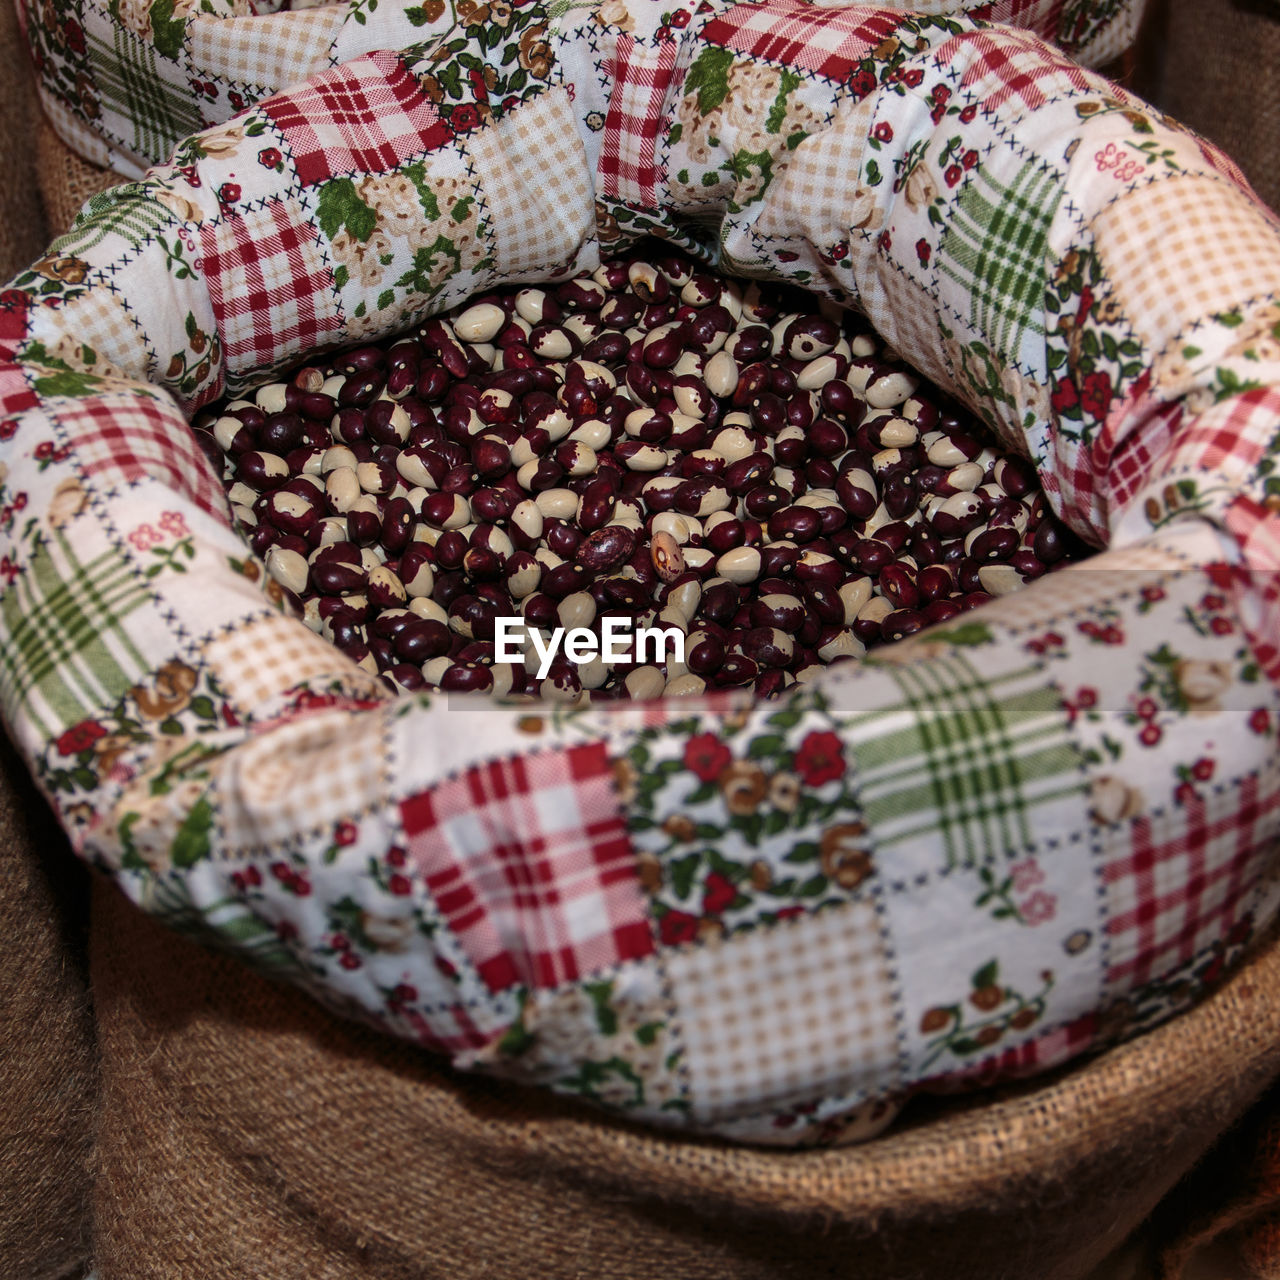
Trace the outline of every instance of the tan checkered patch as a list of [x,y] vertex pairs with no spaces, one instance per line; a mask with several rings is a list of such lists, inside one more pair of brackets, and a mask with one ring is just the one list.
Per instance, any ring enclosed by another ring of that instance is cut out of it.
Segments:
[[375,711],[360,712],[333,711],[313,713],[291,724],[280,725],[236,748],[222,759],[217,775],[216,806],[223,846],[230,852],[245,852],[297,840],[300,834],[323,829],[352,814],[390,804],[384,716]]
[[[822,246],[862,228],[862,215],[880,217],[873,193],[856,189],[855,175],[861,173],[874,111],[871,98],[839,110],[829,129],[809,138],[793,153],[782,175],[771,184],[759,222],[761,233],[791,238],[802,237]],[[879,230],[879,223],[866,229]]]
[[954,392],[956,387],[945,358],[941,333],[939,329],[937,304],[911,275],[887,267],[872,280],[868,280],[860,300],[875,330],[906,360],[937,385]]
[[380,697],[380,687],[374,679],[357,668],[334,647],[295,620],[278,614],[248,623],[230,635],[210,641],[203,654],[232,702],[243,714],[251,714],[299,683],[340,675],[354,693],[366,684],[371,695]]
[[200,71],[274,92],[289,87],[327,67],[327,56],[333,40],[349,14],[347,5],[328,5],[318,8],[227,20],[197,14],[188,23],[192,65]]
[[594,229],[594,203],[586,156],[566,93],[555,89],[516,109],[505,119],[470,136],[467,149],[484,192],[497,237],[496,270],[509,281],[544,273],[549,265],[563,262],[573,254]]
[[669,957],[666,963],[685,1048],[693,1115],[700,1121],[712,1121],[873,1086],[881,1090],[893,1076],[898,1053],[890,979],[875,910],[868,903],[849,903],[795,923],[756,930]]
[[[127,312],[118,297],[99,287],[63,304],[59,326],[65,335],[75,335],[71,340],[64,338],[53,353],[74,368],[108,377],[125,376],[125,371],[133,371],[135,375],[146,367],[146,335],[140,323]],[[85,346],[97,356],[93,361],[85,359]]]
[[[1223,180],[1195,176],[1184,178],[1173,177],[1140,187],[1104,208],[1093,222],[1095,242],[1123,310],[1148,348],[1157,352],[1196,321],[1227,310],[1265,290],[1280,277],[1280,237],[1247,195]],[[1152,253],[1152,245],[1159,244],[1160,253]]]

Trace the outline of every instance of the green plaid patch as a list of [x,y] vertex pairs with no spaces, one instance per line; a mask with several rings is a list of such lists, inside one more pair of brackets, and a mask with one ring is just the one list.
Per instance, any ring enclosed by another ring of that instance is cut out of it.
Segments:
[[83,565],[61,530],[52,542],[42,542],[24,573],[17,577],[0,602],[0,615],[8,641],[0,650],[0,694],[10,721],[25,717],[48,739],[115,704],[149,669],[148,663],[121,623],[150,598],[148,588],[138,581],[127,561],[111,549]]
[[140,184],[126,184],[94,195],[81,211],[70,229],[51,246],[50,254],[85,257],[111,235],[118,235],[134,250],[146,245],[158,230],[174,221],[172,213],[156,200],[152,189]]
[[100,92],[104,125],[124,142],[132,134],[131,148],[156,164],[167,160],[178,142],[201,129],[202,118],[187,84],[177,85],[165,77],[176,73],[173,63],[159,60],[153,47],[117,25],[113,31],[113,40],[110,45],[95,33],[89,33],[90,59],[95,67],[96,84]]
[[[1043,301],[1048,254],[1048,233],[1062,195],[1062,176],[1041,161],[1027,161],[1007,186],[980,167],[960,198],[939,247],[938,269],[967,295],[970,323],[1004,359],[1031,368],[1043,362]],[[1037,339],[1033,348],[1023,353],[1022,344],[1030,338]]]
[[882,850],[938,833],[942,838],[947,869],[978,866],[1033,842],[1035,808],[1081,791],[1080,757],[1068,733],[1059,695],[1033,667],[994,676],[981,676],[964,656],[952,654],[916,667],[893,668],[887,672],[903,695],[901,705],[887,714],[882,710],[856,734],[860,797],[868,823],[875,829]]
[[225,895],[214,901],[198,903],[192,898],[190,873],[170,873],[147,878],[140,887],[138,906],[166,927],[196,941],[225,950],[233,950],[259,971],[272,976],[298,976],[300,968],[297,960],[280,939],[274,927],[236,898]]

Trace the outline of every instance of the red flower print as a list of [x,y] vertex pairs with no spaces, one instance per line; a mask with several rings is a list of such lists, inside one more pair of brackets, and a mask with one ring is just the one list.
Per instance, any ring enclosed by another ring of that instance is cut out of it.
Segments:
[[1226,601],[1224,596],[1216,593],[1207,593],[1202,598],[1200,602],[1201,609],[1208,612],[1219,610],[1225,607]]
[[890,251],[892,242],[890,230],[882,231],[877,241],[879,248],[886,253]]
[[1028,925],[1034,926],[1047,921],[1053,919],[1056,913],[1056,896],[1038,890],[1020,904],[1020,913],[1024,922]]
[[714,734],[709,732],[693,736],[686,745],[683,758],[685,766],[703,782],[713,782],[728,765],[732,758],[731,750]]
[[389,865],[395,867],[400,868],[405,866],[407,862],[407,852],[402,846],[393,846],[387,850],[386,860]]
[[877,88],[877,80],[875,74],[870,70],[863,68],[852,74],[848,82],[849,89],[856,99],[862,99]]
[[452,127],[456,133],[467,132],[477,127],[480,122],[480,114],[478,109],[473,103],[462,103],[452,109],[449,118]]
[[931,247],[926,239],[922,237],[916,243],[915,247],[918,259],[921,265],[927,265],[930,259],[931,253]]
[[84,54],[86,50],[86,43],[83,29],[79,23],[73,19],[68,19],[63,25],[63,34],[68,48],[77,54]]
[[935,102],[943,104],[949,101],[951,94],[950,88],[944,84],[939,84],[933,91],[932,97]]
[[669,25],[676,28],[683,28],[688,24],[689,18],[689,13],[685,10],[679,10],[671,15]]
[[488,103],[488,89],[481,71],[473,69],[469,73],[468,78],[474,95],[478,102]]
[[1011,866],[1010,871],[1014,891],[1020,893],[1033,888],[1043,883],[1045,878],[1043,872],[1034,858],[1028,858]]
[[353,952],[349,951],[344,951],[339,958],[339,964],[345,969],[350,970],[354,970],[361,967],[362,962],[359,956]]
[[1155,603],[1165,598],[1166,593],[1162,587],[1149,585],[1142,588],[1141,595],[1142,599],[1149,603]]
[[1163,734],[1162,727],[1153,723],[1148,723],[1143,727],[1138,736],[1139,741],[1143,746],[1154,747],[1161,741]]
[[233,204],[239,201],[241,197],[241,189],[238,184],[230,182],[224,182],[218,190],[218,197],[221,203],[226,204]]
[[918,68],[914,68],[903,73],[900,78],[902,82],[909,87],[914,88],[919,86],[923,81],[924,75],[923,71]]
[[1086,285],[1082,289],[1077,307],[1076,320],[1077,325],[1083,324],[1092,310],[1094,302],[1094,295],[1090,286]]
[[241,94],[233,90],[228,92],[228,101],[235,111],[239,111],[243,109],[245,105],[245,100]]
[[92,747],[95,742],[107,734],[107,729],[95,720],[85,720],[65,731],[57,740],[57,748],[60,754],[66,756],[75,755]]
[[258,161],[263,167],[274,170],[277,166],[281,164],[283,159],[282,153],[276,148],[272,147],[268,147],[261,150],[258,154]]
[[1187,805],[1199,799],[1198,794],[1192,783],[1185,781],[1179,784],[1174,793],[1175,802],[1180,805]]
[[872,138],[879,142],[886,143],[891,142],[893,138],[893,131],[889,122],[885,121],[880,121],[872,130]]
[[1138,701],[1135,708],[1135,712],[1138,717],[1144,720],[1149,720],[1155,717],[1158,713],[1159,708],[1155,700],[1149,697],[1144,697]]
[[1081,406],[1086,413],[1099,418],[1105,416],[1112,399],[1113,391],[1109,372],[1103,370],[1098,370],[1085,376],[1081,390]]
[[956,164],[950,164],[944,172],[944,179],[948,187],[954,187],[959,183],[963,175],[963,171],[960,165]]
[[348,821],[341,821],[336,826],[334,832],[334,843],[339,847],[347,847],[354,843],[358,837],[358,829],[355,823]]
[[396,896],[407,896],[411,893],[412,885],[409,878],[396,872],[388,878],[388,887],[391,893]]
[[1233,633],[1234,627],[1230,619],[1222,616],[1217,616],[1212,619],[1210,623],[1210,629],[1213,634],[1221,636]]
[[972,104],[962,109],[959,114],[959,121],[965,124],[970,123],[976,116],[977,112],[977,108],[976,104]]
[[158,521],[160,528],[174,537],[182,537],[190,533],[182,513],[174,511],[164,511]]
[[843,743],[839,736],[829,731],[815,731],[808,734],[794,755],[793,770],[806,785],[815,787],[844,776],[847,767],[843,752]]
[[1269,709],[1260,706],[1251,713],[1248,723],[1249,728],[1256,734],[1265,735],[1270,731],[1271,719]]
[[706,915],[719,915],[730,906],[737,896],[737,890],[733,883],[720,872],[712,872],[707,878],[704,889],[702,908]]
[[1098,698],[1097,689],[1085,686],[1077,690],[1076,698],[1076,702],[1079,707],[1086,709],[1091,709],[1097,705]]
[[669,911],[661,917],[659,924],[659,937],[662,944],[675,945],[692,941],[696,938],[698,930],[698,919],[687,913],[676,911]]
[[261,875],[259,871],[256,867],[250,866],[245,868],[242,874],[244,881],[249,885],[255,887],[261,885]]
[[389,997],[390,1001],[396,1004],[407,1004],[416,1002],[418,998],[418,991],[414,985],[401,982],[391,992]]
[[971,149],[962,156],[961,163],[964,170],[971,170],[977,163],[979,158],[976,150]]
[[1215,771],[1215,761],[1205,756],[1196,760],[1191,767],[1191,774],[1197,781],[1206,782],[1212,778]]

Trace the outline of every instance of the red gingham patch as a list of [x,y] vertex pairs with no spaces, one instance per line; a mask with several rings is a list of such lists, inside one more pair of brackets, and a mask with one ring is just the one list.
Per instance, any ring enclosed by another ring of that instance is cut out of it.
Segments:
[[330,295],[332,276],[315,243],[315,228],[292,221],[290,205],[274,198],[261,209],[233,213],[200,227],[204,258],[203,265],[215,317],[222,335],[228,372],[242,373],[275,365],[291,357],[322,345],[327,337],[339,335],[343,325]]
[[303,88],[269,98],[259,108],[272,119],[288,141],[298,178],[307,187],[336,176],[354,173],[380,173],[392,169],[413,154],[438,148],[450,140],[451,132],[419,84],[394,53],[383,51],[366,54],[309,81]]
[[667,123],[662,107],[672,80],[676,58],[676,44],[669,40],[654,48],[638,46],[632,36],[619,36],[612,66],[614,85],[606,118],[598,170],[602,195],[653,209],[657,204],[657,175],[655,157],[658,131]]
[[1254,655],[1265,675],[1274,683],[1280,684],[1280,512],[1271,511],[1247,495],[1239,495],[1229,506],[1226,513],[1226,527],[1241,547],[1246,569],[1232,576],[1232,591],[1236,598],[1237,613],[1248,620],[1245,630]]
[[1240,785],[1236,807],[1210,822],[1205,801],[1194,797],[1159,820],[1159,828],[1147,815],[1134,820],[1128,831],[1123,854],[1108,860],[1102,871],[1108,901],[1110,952],[1107,983],[1128,988],[1139,986],[1185,962],[1227,933],[1237,921],[1240,907],[1259,876],[1280,820],[1280,789],[1273,783],[1264,795],[1257,779],[1249,776]]
[[482,1048],[496,1037],[492,1034],[487,1035],[478,1028],[465,1007],[459,1004],[441,1008],[434,1008],[428,1017],[413,1009],[406,1009],[400,1015],[411,1031],[416,1042],[426,1048],[452,1053]]
[[1003,24],[1029,30],[1046,39],[1054,40],[1057,36],[1062,13],[1065,7],[1065,0],[997,0],[991,3],[967,11],[966,16],[972,19]]
[[519,984],[554,986],[651,953],[654,945],[631,846],[612,783],[612,773],[603,744],[594,744],[474,766],[462,774],[400,804],[407,847],[443,915],[491,991]]
[[38,398],[28,385],[22,370],[19,366],[9,363],[0,364],[0,416],[6,417],[23,413],[37,405]]
[[82,399],[57,402],[50,409],[65,432],[67,445],[73,450],[75,460],[85,477],[93,477],[108,488],[148,478],[156,479],[215,518],[230,523],[225,493],[181,414],[173,406],[131,393],[115,393]]
[[1016,97],[1030,110],[1037,110],[1051,99],[1067,95],[1072,91],[1099,87],[1103,83],[1066,59],[1063,55],[1028,33],[1004,30],[997,32],[978,31],[959,36],[946,47],[956,55],[970,57],[961,84],[988,109],[995,110]]
[[867,54],[901,26],[901,14],[857,8],[825,9],[803,0],[787,0],[783,3],[737,5],[708,22],[701,35],[704,40],[754,57],[809,71],[831,80],[842,81]]
[[[1112,452],[1111,422],[1089,449],[1093,477],[1090,482],[1091,488],[1100,482],[1106,485],[1109,503],[1117,509],[1125,509],[1151,477],[1155,463],[1167,455],[1176,438],[1183,416],[1181,402],[1151,405],[1138,427],[1130,431]],[[1126,421],[1133,420],[1131,414],[1126,416]]]
[[1254,467],[1263,457],[1275,434],[1280,417],[1280,387],[1265,386],[1251,389],[1214,406],[1191,420],[1180,434],[1172,465],[1179,468],[1214,469],[1225,463]]

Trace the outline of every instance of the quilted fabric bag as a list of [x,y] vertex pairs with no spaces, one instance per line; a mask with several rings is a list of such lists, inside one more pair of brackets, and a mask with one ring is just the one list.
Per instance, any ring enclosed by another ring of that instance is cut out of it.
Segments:
[[[105,197],[2,297],[4,708],[15,736],[80,851],[149,911],[296,981],[332,1006],[451,1056],[456,1065],[589,1096],[640,1119],[758,1142],[828,1142],[873,1132],[912,1091],[1040,1071],[1155,1025],[1214,985],[1275,914],[1277,600],[1277,227],[1219,154],[1030,35],[951,17],[771,2],[592,11],[521,5],[400,48],[401,10],[365,15],[366,52],[180,145],[172,161]],[[772,704],[720,695],[691,703],[530,712],[439,697],[390,700],[379,685],[272,605],[182,415],[316,349],[403,329],[492,283],[563,277],[640,234],[657,232],[717,259],[728,272],[791,280],[864,309],[886,339],[1036,461],[1058,511],[1104,554]],[[718,781],[731,766],[765,786],[755,813],[731,810]],[[855,832],[869,874],[842,884],[829,850]],[[517,893],[530,871],[547,893]],[[800,894],[789,865],[812,872]]]

